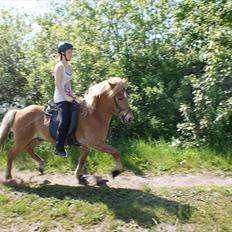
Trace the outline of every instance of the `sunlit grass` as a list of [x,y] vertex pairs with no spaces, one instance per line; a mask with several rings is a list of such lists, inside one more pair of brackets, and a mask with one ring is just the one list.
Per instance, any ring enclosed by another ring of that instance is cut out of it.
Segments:
[[122,188],[117,189],[104,187],[97,188],[88,186],[82,187],[55,185],[42,185],[38,186],[28,185],[14,185],[6,186],[0,184],[1,193],[0,196],[0,229],[5,229],[14,224],[18,230],[22,229],[29,231],[38,227],[38,231],[49,231],[52,229],[61,227],[62,231],[75,230],[76,226],[80,226],[84,229],[97,228],[105,228],[101,231],[121,231],[123,227],[127,231],[134,231],[133,228],[148,229],[154,232],[162,223],[162,227],[169,226],[176,229],[175,231],[193,231],[198,232],[214,230],[221,231],[230,231],[231,227],[232,208],[231,205],[232,189],[228,187],[205,187],[183,188],[162,188],[152,191],[151,189],[137,190]]
[[[183,149],[170,146],[169,144],[163,141],[131,140],[133,141],[124,141],[113,145],[118,148],[121,153],[122,161],[124,166],[124,170],[139,174],[151,173],[155,174],[189,172],[196,172],[205,169],[211,171],[221,171],[227,174],[232,174],[231,166],[232,162],[232,153],[229,151],[225,153],[221,153],[207,148],[193,148]],[[75,170],[81,150],[77,147],[69,147],[67,150],[69,155],[68,158],[64,158],[54,155],[54,147],[52,144],[44,143],[41,146],[36,148],[36,152],[46,160],[46,172],[61,172],[63,173]],[[91,173],[94,172],[110,172],[114,167],[114,160],[110,154],[93,151],[89,155],[85,167],[86,171]],[[17,156],[14,163],[17,168],[21,170],[28,169],[32,170],[36,168],[36,164],[26,152],[23,152]],[[6,164],[6,154],[13,142],[9,139],[0,157],[1,170]]]

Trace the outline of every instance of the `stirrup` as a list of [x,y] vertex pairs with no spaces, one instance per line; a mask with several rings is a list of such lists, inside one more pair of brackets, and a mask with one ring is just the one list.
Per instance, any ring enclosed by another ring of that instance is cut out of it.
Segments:
[[60,155],[58,156],[65,157],[65,159],[68,155],[66,151],[64,150],[65,151],[60,151],[55,148],[55,155]]

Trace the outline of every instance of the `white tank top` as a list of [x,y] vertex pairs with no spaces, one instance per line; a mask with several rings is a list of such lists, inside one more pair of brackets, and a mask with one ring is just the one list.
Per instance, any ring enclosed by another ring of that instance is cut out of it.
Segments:
[[[62,62],[60,61],[56,64],[55,69],[59,66],[63,66],[63,70],[64,70],[62,78],[62,85],[64,92],[68,95],[70,94],[71,90],[71,84],[72,74],[67,73],[65,70],[65,68]],[[55,86],[55,89],[53,97],[53,101],[56,103],[63,101],[67,101],[65,97],[64,95],[63,97],[63,93],[58,90],[57,86]],[[56,77],[54,74],[54,78],[56,79]]]

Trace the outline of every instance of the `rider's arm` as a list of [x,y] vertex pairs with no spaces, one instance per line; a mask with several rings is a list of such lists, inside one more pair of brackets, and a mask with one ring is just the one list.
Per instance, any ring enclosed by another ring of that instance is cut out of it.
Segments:
[[[75,98],[75,96],[72,90],[71,81],[71,79],[68,83],[68,86],[69,92],[71,96],[71,97]],[[70,72],[73,73],[72,67],[70,64]]]
[[72,101],[73,99],[73,98],[67,95],[64,90],[62,84],[62,83],[63,67],[61,66],[57,66],[54,70],[54,74],[56,78],[55,79],[55,84],[60,93],[62,94],[67,101]]
[[75,97],[74,93],[73,93],[71,85],[71,81],[69,81],[68,84],[68,89],[71,97]]

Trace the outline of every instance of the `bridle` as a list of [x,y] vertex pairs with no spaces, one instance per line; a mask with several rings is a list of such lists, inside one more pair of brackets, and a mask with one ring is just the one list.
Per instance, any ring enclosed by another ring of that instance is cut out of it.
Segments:
[[[114,98],[114,102],[117,110],[116,114],[115,112],[114,114],[119,117],[119,118],[123,120],[123,122],[127,121],[125,120],[127,115],[131,112],[131,109],[130,108],[126,109],[122,109],[118,103],[116,97],[117,96],[112,97]],[[126,113],[124,114],[121,113],[124,111],[126,111]],[[127,92],[125,91],[127,90],[123,89],[124,92]]]

